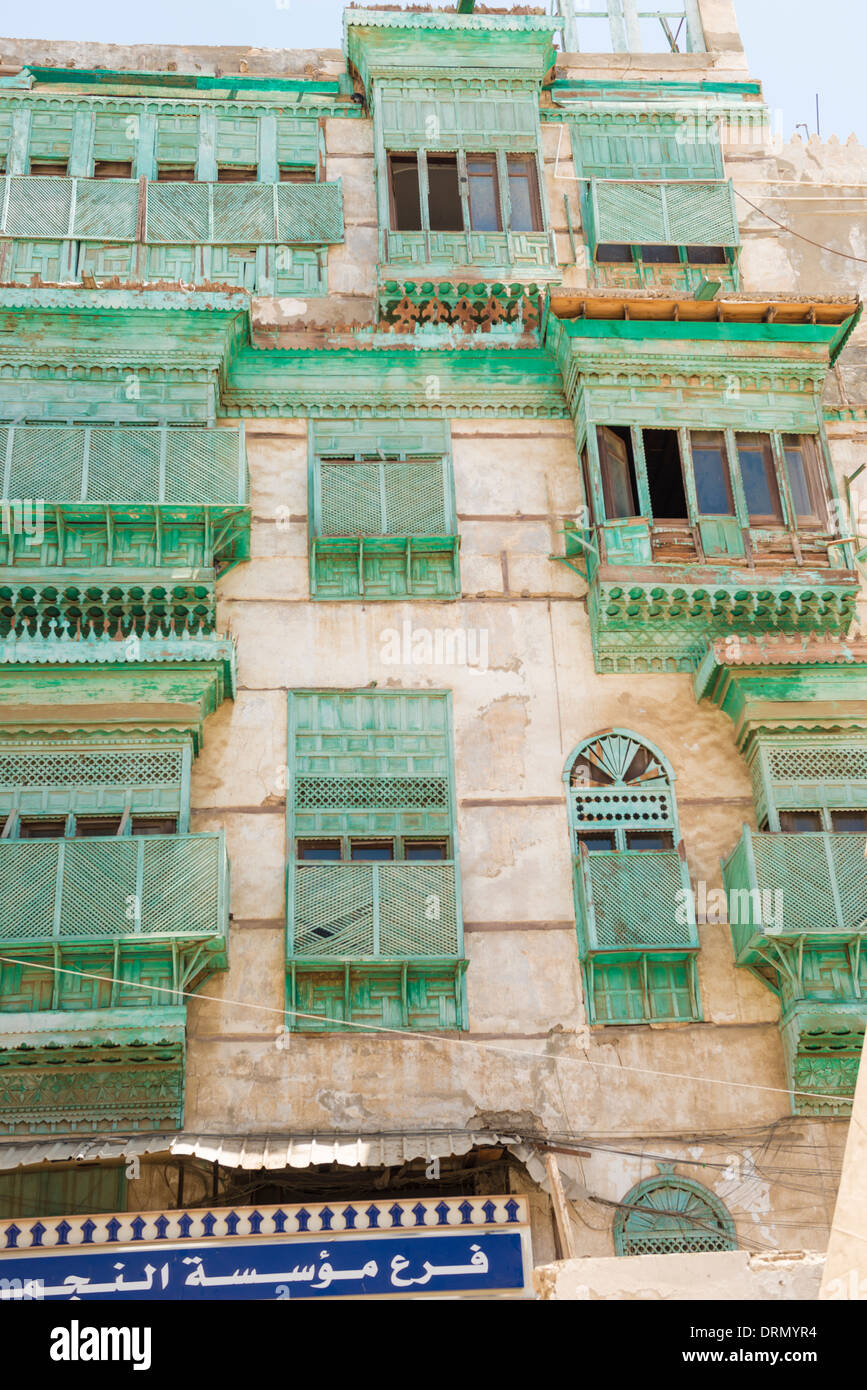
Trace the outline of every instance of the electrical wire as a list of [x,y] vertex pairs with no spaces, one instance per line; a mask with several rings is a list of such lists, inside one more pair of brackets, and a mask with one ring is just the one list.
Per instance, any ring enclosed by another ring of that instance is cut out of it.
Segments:
[[867,264],[867,258],[836,250],[805,236],[782,223],[750,200],[735,187],[735,194],[761,215],[786,233],[811,245],[821,250],[858,263]]
[[[490,1051],[501,1057],[513,1057],[537,1064],[543,1062],[563,1063],[638,1075],[782,1095],[808,1097],[813,1100],[826,1100],[838,1103],[841,1097],[823,1093],[802,1091],[722,1078],[705,1077],[690,1073],[672,1072],[557,1054],[529,1052],[473,1040],[472,1034],[461,1040],[426,1032],[341,1020],[341,1026],[414,1041],[431,1043],[443,1047],[465,1048],[469,1046],[480,1051]],[[280,1009],[270,1006],[204,994],[184,989],[138,983],[136,988],[178,997],[203,1000],[232,1008],[246,1009],[273,1014],[322,1022],[322,1016],[295,1009]],[[111,984],[125,985],[129,983],[118,977],[100,975],[41,962],[27,961],[0,955],[0,963],[18,965]]]

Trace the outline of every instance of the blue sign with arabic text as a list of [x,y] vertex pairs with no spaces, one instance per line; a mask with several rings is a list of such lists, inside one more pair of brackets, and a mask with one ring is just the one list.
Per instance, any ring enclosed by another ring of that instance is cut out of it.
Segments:
[[464,1234],[400,1233],[330,1239],[323,1233],[317,1240],[271,1239],[142,1246],[105,1246],[61,1254],[52,1251],[0,1258],[0,1300],[27,1298],[41,1300],[135,1300],[240,1299],[281,1300],[318,1297],[462,1293],[521,1290],[526,1283],[521,1234],[516,1231],[479,1230]]

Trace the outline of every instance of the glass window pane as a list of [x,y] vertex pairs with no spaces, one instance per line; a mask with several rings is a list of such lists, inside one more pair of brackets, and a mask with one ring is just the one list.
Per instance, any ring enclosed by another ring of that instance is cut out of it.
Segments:
[[34,819],[21,819],[18,830],[18,838],[23,839],[64,838],[66,822],[65,818],[38,818]]
[[781,830],[788,833],[805,833],[821,831],[822,827],[821,813],[817,811],[791,811],[780,813],[780,822]]
[[641,257],[648,264],[677,264],[680,260],[678,248],[674,246],[656,245],[646,245],[641,247]]
[[645,1016],[645,1003],[641,962],[628,962],[621,965],[597,965],[594,970],[594,1010],[597,1021],[614,1023],[644,1020]]
[[589,852],[608,850],[612,851],[616,848],[615,833],[611,832],[592,832],[580,834],[578,838],[578,844],[586,846]]
[[355,861],[390,861],[394,859],[394,847],[392,841],[379,841],[377,842],[353,842],[351,846],[351,859]]
[[782,519],[782,515],[770,441],[767,437],[755,435],[744,435],[737,438],[739,463],[749,515],[754,519]]
[[598,263],[632,263],[633,258],[631,245],[627,244],[605,243],[599,243],[596,248],[595,258]]
[[510,198],[511,204],[511,230],[516,231],[526,231],[541,230],[541,221],[535,163],[532,156],[511,156],[508,161]]
[[473,230],[482,231],[497,231],[501,228],[495,157],[467,156],[467,168],[469,187],[470,219]]
[[630,450],[625,438],[606,427],[598,427],[598,439],[606,514],[608,520],[635,516],[637,512],[632,477]]
[[298,841],[298,859],[306,861],[327,861],[332,862],[339,861],[341,857],[341,848],[339,839],[331,841],[307,842]]
[[428,157],[429,215],[429,224],[432,231],[463,231],[463,216],[458,181],[457,162],[456,155]]
[[729,488],[723,436],[715,432],[693,432],[691,436],[693,463],[698,509],[700,515],[733,515],[733,508]]
[[395,230],[411,231],[422,229],[417,158],[413,156],[392,156],[390,162],[394,226]]
[[835,811],[831,813],[831,820],[834,831],[841,833],[867,833],[867,811],[863,810]]
[[796,517],[799,521],[820,523],[825,520],[824,489],[819,475],[813,441],[809,437],[784,436],[783,444],[790,492]]
[[406,841],[404,848],[406,861],[441,861],[447,858],[447,848],[445,842],[439,841]]
[[673,842],[671,833],[662,831],[628,831],[627,836],[627,848],[631,850],[657,851],[673,848]]

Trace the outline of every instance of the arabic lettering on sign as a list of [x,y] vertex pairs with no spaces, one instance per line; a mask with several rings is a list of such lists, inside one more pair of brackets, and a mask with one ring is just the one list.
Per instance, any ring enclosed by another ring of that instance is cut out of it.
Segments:
[[49,1251],[0,1259],[0,1267],[22,1280],[39,1282],[41,1300],[128,1299],[275,1299],[396,1294],[522,1289],[525,1281],[521,1235],[516,1231],[479,1232],[463,1235],[424,1233],[326,1241],[269,1240],[137,1248],[127,1246],[57,1255]]

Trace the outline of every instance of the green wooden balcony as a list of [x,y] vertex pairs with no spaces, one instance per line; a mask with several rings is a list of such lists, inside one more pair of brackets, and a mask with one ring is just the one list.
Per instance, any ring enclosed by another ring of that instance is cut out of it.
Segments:
[[462,924],[456,863],[445,861],[421,863],[297,863],[289,876],[287,1007],[292,1028],[302,1031],[340,1031],[345,1023],[354,1031],[367,1026],[430,1029],[459,1029],[467,1027]]
[[698,937],[687,865],[676,850],[648,851],[634,850],[589,852],[584,846],[574,860],[575,901],[580,953],[583,960],[599,952],[649,950],[694,949],[698,947]]
[[225,957],[228,928],[228,862],[223,831],[196,834],[48,840],[0,840],[0,943],[4,948],[61,947],[138,942],[207,943],[218,957]]
[[[798,565],[793,556],[783,569],[764,565],[754,534],[755,564],[751,569],[737,553],[734,534],[738,525],[733,517],[729,529],[719,537],[719,555],[714,559],[700,559],[686,547],[683,561],[654,560],[654,531],[647,519],[639,518],[586,529],[565,529],[565,561],[584,575],[589,584],[588,605],[597,670],[604,673],[625,670],[694,670],[709,640],[735,632],[747,639],[765,634],[846,633],[856,611],[859,581],[831,537],[826,539],[825,560]],[[701,538],[706,545],[711,538],[706,532]],[[729,542],[733,553],[724,553]]]
[[329,183],[260,183],[152,182],[130,179],[103,179],[8,175],[0,181],[0,236],[12,239],[194,245],[320,245],[342,242],[344,235],[341,181]]
[[737,964],[753,964],[766,944],[803,938],[806,943],[846,943],[867,934],[867,864],[863,834],[820,832],[796,833],[773,832],[757,833],[745,826],[739,844],[722,864],[729,909],[729,919]]

